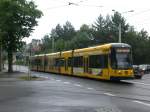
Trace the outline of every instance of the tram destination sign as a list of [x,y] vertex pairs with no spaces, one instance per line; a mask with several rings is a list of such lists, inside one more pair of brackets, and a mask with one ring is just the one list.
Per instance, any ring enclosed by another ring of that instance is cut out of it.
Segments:
[[118,48],[117,47],[116,52],[121,53],[129,53],[130,51],[130,49],[126,48]]

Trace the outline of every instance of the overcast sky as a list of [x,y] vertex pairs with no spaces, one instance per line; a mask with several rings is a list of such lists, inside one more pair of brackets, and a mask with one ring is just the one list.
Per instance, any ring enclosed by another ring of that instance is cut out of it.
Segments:
[[[24,39],[29,43],[32,39],[40,39],[46,34],[50,33],[51,29],[56,27],[57,24],[61,24],[61,25],[65,24],[66,21],[70,21],[77,31],[79,29],[82,24],[86,24],[90,25],[94,23],[94,22],[98,17],[101,13],[104,16],[108,15],[106,14],[112,15],[113,13],[112,11],[113,9],[120,12],[125,17],[127,22],[131,25],[135,26],[136,30],[138,31],[142,29],[143,28],[149,32],[150,35],[150,1],[148,0],[33,0],[40,10],[43,12],[44,15],[39,21],[37,28],[36,26],[34,31],[28,39]],[[123,13],[130,10],[134,10],[134,12]],[[70,3],[76,3],[73,5],[68,5],[70,1]]]

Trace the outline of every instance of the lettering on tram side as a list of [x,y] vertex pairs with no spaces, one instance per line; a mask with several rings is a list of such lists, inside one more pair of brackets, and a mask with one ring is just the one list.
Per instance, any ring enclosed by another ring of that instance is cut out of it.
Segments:
[[102,75],[102,69],[100,69],[92,68],[92,74],[95,75]]
[[73,73],[76,74],[80,74],[84,72],[83,68],[78,67],[74,67],[73,69]]

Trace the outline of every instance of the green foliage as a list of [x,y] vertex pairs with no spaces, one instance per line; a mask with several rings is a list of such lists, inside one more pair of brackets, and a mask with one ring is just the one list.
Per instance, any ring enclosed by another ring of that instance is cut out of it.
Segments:
[[133,60],[134,64],[137,64],[150,63],[149,54],[150,47],[149,46],[149,37],[147,33],[145,32],[147,31],[141,30],[141,32],[139,32],[133,31],[133,29],[127,32],[124,39],[123,38],[123,42],[130,44],[132,46],[133,54]]
[[41,50],[44,52],[42,53],[47,53],[51,51],[52,47],[52,40],[50,36],[49,35],[45,35],[42,40],[42,44],[43,42]]
[[54,38],[55,40],[55,41],[59,39],[67,40],[71,40],[76,33],[74,28],[71,24],[71,23],[67,21],[65,24],[66,25],[61,26],[60,24],[57,25],[55,29],[52,29],[51,34],[51,38]]
[[94,36],[96,41],[97,39],[97,44],[102,44],[110,42],[115,42],[116,40],[116,27],[118,27],[113,25],[113,22],[108,14],[106,17],[107,18],[103,18],[101,14],[93,25],[94,31]]
[[15,65],[25,65],[25,64],[24,60],[17,60],[15,63]]
[[15,52],[23,46],[23,44],[22,39],[25,37],[29,37],[31,32],[33,31],[33,27],[37,25],[37,21],[36,19],[41,17],[42,16],[42,12],[38,10],[36,5],[35,5],[33,1],[19,0],[0,0],[0,28],[3,33],[2,40],[3,46],[8,53],[9,69],[10,73],[12,70],[12,53]]
[[72,48],[74,49],[87,47],[88,45],[89,39],[87,37],[87,33],[81,32],[80,32],[72,39],[71,44],[72,42]]
[[62,27],[59,23],[54,30],[53,28],[51,32],[51,37],[55,39],[56,40],[57,40],[63,37],[63,32],[64,32]]
[[65,41],[62,39],[60,39],[56,41],[55,44],[55,48],[54,46],[55,50],[56,51],[64,51],[65,49]]
[[64,40],[71,40],[76,33],[74,28],[71,24],[71,23],[67,21],[65,25],[63,25],[63,34]]

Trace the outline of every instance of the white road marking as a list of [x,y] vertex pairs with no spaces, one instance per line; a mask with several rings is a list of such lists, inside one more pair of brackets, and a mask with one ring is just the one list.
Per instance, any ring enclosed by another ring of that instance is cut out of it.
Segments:
[[1,86],[17,86],[15,85],[0,85]]
[[116,95],[109,93],[104,93],[105,95],[112,96],[116,96]]
[[147,84],[138,82],[134,82],[132,83],[138,84],[145,85],[149,86],[150,84]]
[[47,84],[56,83],[55,81],[50,81],[52,82],[47,82]]
[[82,86],[78,84],[74,84],[74,86],[81,87],[82,87]]
[[134,101],[133,102],[141,104],[148,106],[150,106],[150,104],[146,103],[136,100]]
[[61,80],[56,80],[57,82],[61,82]]
[[87,87],[89,88],[86,89],[93,90],[94,88]]
[[128,81],[123,81],[126,82],[130,82],[131,83],[143,85],[150,86],[150,84],[148,84],[140,82]]
[[47,78],[49,77],[45,77],[43,78]]
[[62,82],[65,84],[70,84],[70,82]]
[[41,76],[37,76],[35,77],[47,78],[49,77]]

